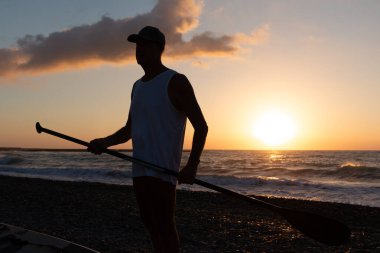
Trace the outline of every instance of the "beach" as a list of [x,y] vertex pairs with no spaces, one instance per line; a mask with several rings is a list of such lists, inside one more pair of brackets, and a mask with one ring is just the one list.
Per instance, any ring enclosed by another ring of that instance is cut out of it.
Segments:
[[[336,203],[274,198],[261,198],[267,201],[285,207],[318,213],[341,221],[352,229],[352,237],[349,243],[339,246],[327,246],[305,237],[293,228],[281,217],[271,212],[218,193],[181,191],[177,191],[176,221],[181,243],[181,252],[373,252],[380,251],[380,208]],[[0,222],[15,225],[69,240],[102,252],[112,253],[121,252],[152,252],[151,243],[141,221],[131,186],[83,182],[73,182],[0,176]]]

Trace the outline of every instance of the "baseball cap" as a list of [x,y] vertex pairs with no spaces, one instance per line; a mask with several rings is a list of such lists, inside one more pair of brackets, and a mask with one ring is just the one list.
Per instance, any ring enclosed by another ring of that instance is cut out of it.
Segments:
[[138,34],[132,34],[128,36],[127,40],[130,42],[135,43],[139,40],[141,39],[151,41],[156,43],[164,47],[165,45],[165,37],[164,35],[158,28],[150,26],[146,26],[140,30]]

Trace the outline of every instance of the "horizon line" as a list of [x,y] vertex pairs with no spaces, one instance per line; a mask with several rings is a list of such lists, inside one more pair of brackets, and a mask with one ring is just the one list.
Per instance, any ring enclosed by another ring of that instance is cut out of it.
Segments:
[[[380,152],[380,149],[204,149],[204,151],[273,151],[271,152],[280,151],[367,151]],[[75,152],[80,151],[88,151],[84,148],[35,148],[13,147],[0,147],[0,151],[10,151],[14,150],[29,151],[71,151]],[[133,151],[133,149],[116,148],[110,150],[121,151],[129,151],[129,152]],[[183,149],[183,152],[189,152],[192,150],[190,149]]]

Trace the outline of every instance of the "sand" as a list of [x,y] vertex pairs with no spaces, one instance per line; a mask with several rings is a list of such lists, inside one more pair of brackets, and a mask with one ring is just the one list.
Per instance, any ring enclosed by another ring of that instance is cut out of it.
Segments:
[[[342,221],[352,229],[352,238],[346,245],[329,247],[303,236],[279,216],[271,212],[217,193],[177,191],[176,220],[181,242],[181,252],[380,252],[380,208],[334,203],[271,198],[263,200],[285,207],[319,213]],[[105,253],[128,252],[152,252],[151,243],[140,219],[132,188],[128,186],[110,185],[95,183],[54,181],[0,176],[0,222],[6,223],[45,233],[78,243]]]

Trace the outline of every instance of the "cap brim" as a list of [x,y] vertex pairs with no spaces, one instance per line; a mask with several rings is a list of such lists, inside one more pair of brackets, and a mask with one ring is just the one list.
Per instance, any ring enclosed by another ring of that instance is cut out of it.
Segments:
[[129,42],[136,43],[140,38],[141,37],[137,34],[133,34],[129,35],[127,39]]

